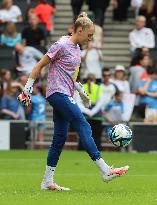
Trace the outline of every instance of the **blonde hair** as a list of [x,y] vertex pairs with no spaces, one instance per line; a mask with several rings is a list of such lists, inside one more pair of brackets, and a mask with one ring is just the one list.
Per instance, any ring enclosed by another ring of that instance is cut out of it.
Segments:
[[78,17],[75,22],[74,25],[74,32],[76,32],[79,27],[82,27],[82,29],[89,28],[94,25],[92,21],[91,21],[89,17],[88,19],[88,16],[86,12],[82,12]]
[[146,22],[146,17],[141,15],[136,17],[136,22],[137,20],[141,21]]

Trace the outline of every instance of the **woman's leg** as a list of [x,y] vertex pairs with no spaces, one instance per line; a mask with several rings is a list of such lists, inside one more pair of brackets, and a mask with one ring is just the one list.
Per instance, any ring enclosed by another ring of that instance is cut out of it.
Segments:
[[45,173],[44,178],[41,184],[41,189],[62,190],[69,190],[68,188],[57,186],[59,185],[54,184],[54,177],[55,169],[56,167],[61,153],[67,137],[68,131],[68,127],[69,123],[68,122],[60,112],[58,112],[60,105],[60,100],[57,95],[53,95],[53,96],[48,98],[48,100],[51,106],[53,106],[53,113],[54,131],[52,143],[49,149],[47,159],[47,164]]
[[68,131],[68,121],[66,121],[54,108],[53,112],[53,116],[54,128],[53,140],[48,152],[47,163],[47,165],[52,167],[56,167],[61,153],[67,137]]

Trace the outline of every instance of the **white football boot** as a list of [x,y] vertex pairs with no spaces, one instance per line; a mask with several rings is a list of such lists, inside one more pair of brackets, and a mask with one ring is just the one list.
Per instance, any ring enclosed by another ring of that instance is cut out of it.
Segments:
[[56,184],[56,182],[55,184],[53,180],[49,181],[48,181],[45,179],[44,178],[41,184],[41,190],[51,190],[64,191],[68,191],[71,189],[69,188],[63,187]]
[[128,172],[129,167],[127,164],[126,166],[118,168],[111,167],[110,173],[108,174],[106,174],[102,173],[102,177],[105,182],[108,182],[112,180],[117,177],[119,177],[125,174],[126,174],[127,170]]

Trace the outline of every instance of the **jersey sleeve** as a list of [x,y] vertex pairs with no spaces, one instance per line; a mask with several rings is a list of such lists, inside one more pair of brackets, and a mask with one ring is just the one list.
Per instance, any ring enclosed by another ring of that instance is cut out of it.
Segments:
[[56,42],[47,50],[49,51],[45,54],[52,60],[50,61],[54,61],[60,58],[61,57],[62,45],[61,47],[60,43]]

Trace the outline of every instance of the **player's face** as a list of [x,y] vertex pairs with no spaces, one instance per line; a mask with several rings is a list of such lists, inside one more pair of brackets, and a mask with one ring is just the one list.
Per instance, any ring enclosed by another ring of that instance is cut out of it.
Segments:
[[95,30],[94,26],[90,26],[92,27],[84,29],[80,28],[78,31],[78,43],[82,45],[87,45],[89,41],[91,41],[93,39],[93,35],[95,31]]

